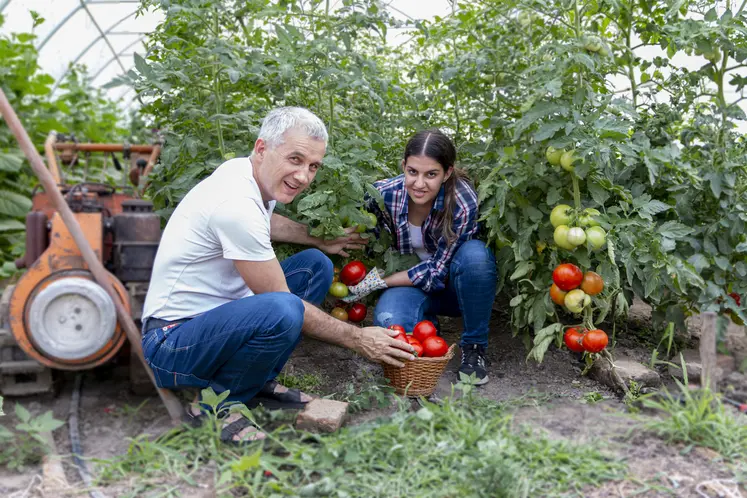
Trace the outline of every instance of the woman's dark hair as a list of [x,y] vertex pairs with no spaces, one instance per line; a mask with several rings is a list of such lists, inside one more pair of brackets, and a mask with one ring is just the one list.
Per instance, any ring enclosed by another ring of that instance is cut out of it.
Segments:
[[461,180],[469,181],[467,174],[463,171],[455,167],[456,157],[456,149],[451,139],[438,129],[420,131],[410,138],[406,146],[403,160],[405,164],[410,156],[424,156],[434,160],[442,166],[444,172],[448,172],[449,168],[453,168],[452,174],[445,183],[445,189],[444,210],[436,216],[436,226],[441,228],[442,234],[450,245],[457,237],[453,230],[453,222],[456,205],[456,190],[457,182]]

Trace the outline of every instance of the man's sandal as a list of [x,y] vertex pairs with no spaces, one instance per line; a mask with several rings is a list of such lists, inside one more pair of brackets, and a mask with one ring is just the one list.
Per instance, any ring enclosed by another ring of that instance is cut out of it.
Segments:
[[[245,445],[265,438],[265,434],[252,422],[238,412],[234,412],[220,417],[220,421],[224,425],[221,430],[221,434],[220,438],[222,442],[237,445]],[[197,405],[191,404],[186,407],[183,419],[185,423],[194,428],[200,428],[209,414],[201,410],[199,414],[194,413],[193,409]],[[248,427],[254,427],[257,431],[251,431],[244,436],[245,439],[235,439],[235,437]],[[235,420],[228,422],[232,417]],[[262,437],[256,437],[257,434]]]
[[277,381],[273,380],[267,382],[254,398],[245,403],[248,408],[254,408],[261,405],[270,410],[281,409],[303,409],[309,401],[302,401],[302,392],[297,389],[290,388],[285,392],[276,392],[275,389],[279,385]]

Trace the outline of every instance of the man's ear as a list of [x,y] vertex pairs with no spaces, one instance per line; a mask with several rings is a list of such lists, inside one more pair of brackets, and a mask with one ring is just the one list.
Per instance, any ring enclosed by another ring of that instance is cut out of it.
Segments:
[[264,156],[268,149],[266,142],[262,138],[258,138],[254,145],[253,153],[260,161],[264,159]]
[[401,168],[404,173],[405,170],[405,160],[402,160],[401,163]]

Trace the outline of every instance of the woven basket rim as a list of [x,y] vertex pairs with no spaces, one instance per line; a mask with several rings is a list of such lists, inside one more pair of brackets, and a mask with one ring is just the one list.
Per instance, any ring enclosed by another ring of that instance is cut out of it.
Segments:
[[438,362],[446,360],[451,360],[454,355],[454,351],[456,347],[456,343],[453,343],[444,355],[439,357],[416,357],[411,361],[422,362]]

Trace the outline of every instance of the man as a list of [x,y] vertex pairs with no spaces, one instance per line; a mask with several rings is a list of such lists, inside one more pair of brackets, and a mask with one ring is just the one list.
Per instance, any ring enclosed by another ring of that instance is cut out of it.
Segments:
[[[200,389],[210,387],[217,393],[231,391],[225,402],[274,403],[300,407],[312,398],[298,391],[285,389],[274,380],[298,343],[302,334],[356,351],[370,360],[402,366],[402,361],[413,358],[411,346],[393,338],[397,332],[378,327],[359,328],[332,318],[317,307],[323,300],[333,280],[332,262],[320,251],[347,256],[346,250],[361,247],[364,241],[350,230],[347,236],[329,241],[309,237],[306,226],[272,213],[276,202],[289,203],[310,185],[322,163],[328,137],[324,124],[312,113],[302,108],[286,107],[270,111],[263,123],[250,158],[229,159],[191,190],[178,205],[163,232],[143,310],[143,351],[160,388],[194,387]],[[223,420],[222,440],[239,443],[265,437],[241,413],[233,413]],[[319,248],[306,250],[279,263],[270,241],[304,244]],[[188,408],[188,416],[198,423],[203,415],[199,403]]]

